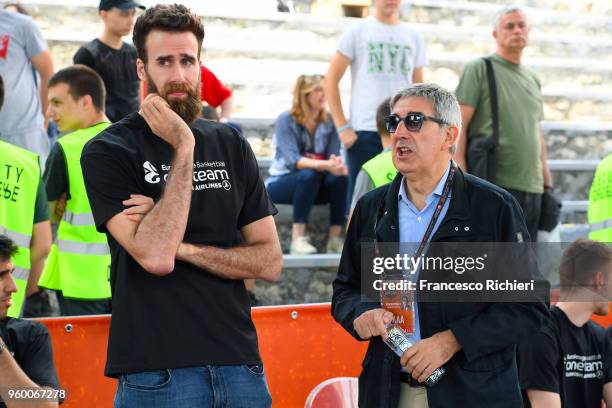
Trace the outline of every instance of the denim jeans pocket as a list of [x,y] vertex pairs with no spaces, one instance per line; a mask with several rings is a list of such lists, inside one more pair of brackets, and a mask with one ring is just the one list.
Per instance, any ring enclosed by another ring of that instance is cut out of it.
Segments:
[[264,376],[264,368],[263,364],[257,364],[253,365],[244,365],[244,366],[248,372],[256,376]]
[[169,369],[127,374],[122,376],[123,381],[125,386],[129,388],[143,390],[155,390],[160,389],[170,384],[172,377]]

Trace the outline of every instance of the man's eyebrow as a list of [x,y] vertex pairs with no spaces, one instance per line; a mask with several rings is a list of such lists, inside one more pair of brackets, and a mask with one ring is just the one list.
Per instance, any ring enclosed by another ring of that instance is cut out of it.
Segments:
[[192,61],[195,61],[196,59],[197,58],[190,54],[180,54],[181,57],[184,58],[188,59]]
[[[170,61],[174,59],[174,55],[161,55],[156,58],[157,61],[161,62]],[[191,61],[196,61],[197,59],[196,57],[190,54],[181,53],[179,56],[181,58],[185,58]]]
[[0,270],[0,276],[5,274],[8,273],[12,272],[15,268],[11,268],[13,269],[8,269]]

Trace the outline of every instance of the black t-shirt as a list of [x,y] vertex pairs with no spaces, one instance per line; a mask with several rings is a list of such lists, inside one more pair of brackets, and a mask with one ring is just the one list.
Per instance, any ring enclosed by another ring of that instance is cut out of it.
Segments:
[[[0,320],[0,335],[20,367],[31,380],[40,386],[49,387],[55,389],[59,389],[59,383],[53,359],[53,353],[51,343],[50,336],[45,326],[38,322],[22,319],[6,318]],[[5,404],[0,401],[0,408],[5,408]]]
[[69,187],[66,161],[61,144],[55,143],[49,154],[46,161],[45,170],[43,174],[43,178],[46,189],[47,197],[49,201],[56,201],[62,193],[69,192]]
[[[111,254],[111,282],[113,309],[105,374],[113,377],[124,373],[183,367],[210,365],[260,364],[256,332],[250,316],[250,301],[242,280],[223,279],[187,263],[177,261],[173,273],[160,277],[147,272],[107,232]],[[230,248],[241,243],[240,228],[276,212],[261,179],[256,159],[247,141],[228,126],[199,119],[190,126],[195,136],[193,191],[184,242]],[[142,117],[135,112],[108,128],[86,144],[81,160],[88,195],[98,230],[106,233],[105,222],[124,209],[122,202],[133,193],[143,194],[157,201],[162,194],[173,155],[172,147],[153,134]]]
[[604,369],[604,377],[603,381],[604,385],[612,381],[612,326],[610,326],[606,329],[604,342],[605,346]]
[[520,344],[518,352],[519,360],[519,373],[521,388],[524,393],[525,407],[531,407],[525,391],[529,389],[558,393],[561,397],[562,407],[575,408],[600,408],[602,399],[604,354],[604,328],[591,321],[580,327],[575,326],[560,308],[554,307],[551,310],[551,319],[542,330],[526,341]]
[[114,123],[129,114],[138,110],[140,102],[139,94],[140,90],[140,81],[138,77],[136,68],[137,52],[134,46],[124,42],[121,48],[117,50],[106,45],[97,38],[80,47],[73,59],[74,64],[82,64],[90,67],[100,75],[104,82],[106,90],[106,116]]

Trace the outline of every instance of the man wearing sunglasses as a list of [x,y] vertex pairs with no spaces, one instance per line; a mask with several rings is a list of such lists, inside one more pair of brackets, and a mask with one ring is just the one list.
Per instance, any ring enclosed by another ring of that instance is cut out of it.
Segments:
[[[518,7],[512,6],[501,9],[495,21],[493,35],[497,45],[496,52],[488,57],[492,64],[498,101],[499,137],[496,171],[494,179],[488,179],[511,193],[517,200],[522,208],[531,240],[536,241],[540,220],[542,193],[547,189],[552,188],[552,181],[546,159],[546,146],[539,127],[540,122],[543,118],[543,102],[540,82],[536,74],[521,63],[523,51],[527,45],[530,28],[525,13]],[[463,123],[463,128],[455,157],[460,167],[465,171],[470,172],[467,161],[467,148],[471,141],[479,137],[491,137],[493,130],[491,100],[486,70],[485,61],[480,58],[467,64],[462,74],[455,93],[460,103]]]
[[[337,277],[333,284],[332,315],[356,339],[370,341],[359,382],[359,407],[516,407],[522,404],[515,361],[515,346],[521,339],[539,329],[548,312],[544,302],[522,303],[486,303],[474,301],[460,303],[415,302],[413,308],[413,340],[417,343],[406,350],[400,360],[382,340],[387,334],[385,325],[394,321],[394,315],[376,300],[362,301],[371,270],[362,269],[362,250],[367,250],[367,243],[415,243],[429,247],[429,242],[520,242],[527,231],[518,203],[509,193],[483,180],[462,172],[451,160],[461,128],[461,117],[458,102],[452,93],[434,84],[417,84],[396,93],[391,99],[391,115],[386,118],[387,129],[391,134],[392,160],[399,173],[392,182],[367,193],[358,202],[350,222]],[[425,388],[423,383],[436,370],[443,366],[447,372],[434,387]]]

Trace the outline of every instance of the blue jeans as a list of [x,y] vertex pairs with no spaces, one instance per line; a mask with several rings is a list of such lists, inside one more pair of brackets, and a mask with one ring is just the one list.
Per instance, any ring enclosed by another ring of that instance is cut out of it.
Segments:
[[381,152],[383,149],[379,134],[377,132],[369,131],[357,131],[357,140],[346,152],[346,164],[348,168],[348,178],[349,176],[346,200],[346,208],[350,208],[355,182],[358,174],[363,164]]
[[272,400],[268,388],[262,364],[251,366],[243,365],[221,366],[209,366],[175,369],[170,369],[121,375],[118,380],[118,386],[114,403],[114,408],[197,408],[211,407],[246,408],[270,408]]
[[312,169],[301,169],[285,175],[279,176],[267,184],[268,193],[273,202],[277,204],[293,204],[293,223],[307,223],[310,212],[314,204],[330,203],[330,225],[343,225],[345,220],[346,206],[345,200],[347,185],[347,176],[337,176],[327,172],[318,172]]

